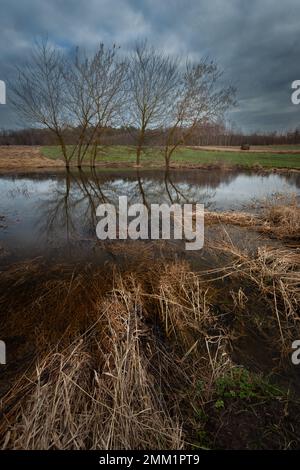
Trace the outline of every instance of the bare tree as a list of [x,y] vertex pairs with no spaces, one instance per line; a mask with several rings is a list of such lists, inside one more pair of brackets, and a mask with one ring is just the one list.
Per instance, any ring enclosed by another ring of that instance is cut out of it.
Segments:
[[122,121],[122,113],[127,104],[126,82],[128,66],[128,61],[118,59],[116,45],[110,49],[104,50],[103,45],[101,45],[99,50],[94,59],[96,66],[96,77],[94,89],[94,99],[96,114],[95,132],[93,138],[93,149],[91,153],[91,165],[95,167],[95,162],[97,155],[97,150],[101,141],[100,139],[108,126],[119,126]]
[[56,138],[60,146],[67,168],[74,157],[80,168],[88,155],[91,166],[95,166],[96,159],[103,135],[108,128],[119,128],[122,123],[132,130],[137,142],[136,149],[136,165],[140,166],[141,153],[145,147],[146,137],[157,139],[158,133],[162,138],[164,156],[167,168],[176,148],[189,140],[193,132],[213,123],[234,103],[234,91],[232,87],[221,87],[221,73],[215,62],[203,60],[196,64],[186,63],[184,68],[180,67],[178,60],[156,50],[145,42],[137,44],[129,59],[119,59],[117,46],[106,47],[101,43],[91,56],[77,49],[73,58],[46,41],[36,45],[30,60],[17,70],[17,78],[12,85],[13,97],[13,104],[26,121],[36,127],[48,128]]
[[[46,127],[54,133],[60,145],[67,168],[71,160],[76,157],[78,167],[81,167],[85,157],[90,153],[90,162],[94,167],[101,134],[108,125],[116,125],[121,113],[121,107],[125,105],[124,88],[127,64],[117,58],[117,48],[114,46],[106,48],[101,43],[95,53],[89,56],[77,49],[73,59],[45,41],[37,45],[29,61],[22,66],[17,68],[17,78],[12,85],[13,97],[13,104],[17,110],[27,122],[34,126]],[[71,133],[73,145],[67,146],[65,137],[67,133]]]
[[180,144],[184,144],[196,129],[199,129],[200,125],[213,122],[219,119],[229,107],[234,104],[235,90],[232,86],[222,87],[220,81],[222,74],[215,62],[204,59],[198,63],[194,64],[187,62],[184,69],[181,72],[178,87],[174,90],[172,98],[172,108],[166,118],[165,126],[163,134],[164,148],[164,156],[167,169],[169,168],[171,157]]
[[91,166],[95,166],[95,162],[101,137],[107,126],[116,125],[120,119],[121,109],[125,102],[125,91],[124,87],[127,67],[126,62],[118,59],[116,46],[106,48],[101,43],[95,53],[90,57],[80,53],[79,49],[77,49],[75,60],[67,76],[67,80],[69,84],[69,103],[68,107],[77,125],[79,133],[77,143],[73,150],[77,155],[77,166],[81,167],[83,161],[87,154],[90,153],[90,162]]
[[25,62],[22,67],[17,67],[17,79],[11,84],[12,96],[12,104],[26,122],[34,126],[38,126],[47,127],[50,131],[54,133],[60,145],[66,165],[68,167],[71,158],[68,154],[64,136],[64,130],[69,126],[66,105],[66,100],[67,94],[65,76],[65,70],[66,64],[64,56],[58,49],[50,45],[48,41],[37,43],[29,61]]
[[147,42],[143,42],[136,45],[134,52],[130,58],[128,79],[129,83],[129,89],[130,103],[128,111],[129,117],[129,125],[138,130],[136,153],[136,163],[139,167],[141,153],[145,142],[146,130],[150,128],[158,128],[165,119],[165,116],[168,112],[168,105],[170,102],[170,96],[177,85],[178,77],[176,60],[169,57],[147,45]]
[[94,68],[91,60],[83,54],[82,58],[78,47],[76,48],[75,57],[69,60],[68,66],[64,70],[64,77],[67,84],[67,105],[66,105],[72,126],[75,131],[73,145],[71,148],[71,158],[76,157],[78,167],[80,168],[85,155],[89,146],[89,142],[87,136],[89,132],[92,121],[95,115],[95,111],[93,95],[93,82]]

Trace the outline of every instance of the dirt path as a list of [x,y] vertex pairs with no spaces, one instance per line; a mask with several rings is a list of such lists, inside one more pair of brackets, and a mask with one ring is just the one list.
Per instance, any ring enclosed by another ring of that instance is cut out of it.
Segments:
[[254,146],[250,147],[250,150],[244,151],[238,146],[202,146],[188,146],[188,148],[198,150],[212,151],[233,152],[257,153],[261,153],[284,154],[299,154],[300,156],[300,150],[284,149],[280,150],[276,149],[274,149],[271,147],[264,147]]

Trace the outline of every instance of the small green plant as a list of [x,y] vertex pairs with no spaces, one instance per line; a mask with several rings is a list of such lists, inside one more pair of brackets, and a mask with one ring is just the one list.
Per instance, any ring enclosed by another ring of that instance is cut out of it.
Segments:
[[222,399],[218,399],[215,403],[215,408],[218,410],[224,409],[225,405],[224,401]]
[[247,399],[256,397],[256,389],[255,385],[251,380],[249,372],[247,370],[240,368],[235,368],[227,375],[223,377],[218,379],[216,383],[217,391],[216,389],[218,397],[231,398],[236,398]]
[[217,402],[221,399],[239,398],[243,400],[267,398],[277,398],[283,396],[284,392],[278,387],[272,384],[266,379],[256,374],[250,373],[247,369],[236,367],[231,370],[228,374],[216,380],[216,388]]

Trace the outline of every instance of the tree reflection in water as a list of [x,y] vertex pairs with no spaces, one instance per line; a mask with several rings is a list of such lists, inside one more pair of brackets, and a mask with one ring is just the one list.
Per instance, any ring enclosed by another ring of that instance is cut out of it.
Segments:
[[48,198],[41,202],[39,209],[38,227],[40,232],[49,244],[53,244],[53,240],[57,243],[70,244],[80,240],[96,240],[95,228],[97,224],[96,210],[99,204],[108,203],[114,204],[118,208],[119,197],[126,195],[128,199],[128,204],[143,203],[148,209],[152,203],[204,203],[206,208],[213,206],[214,191],[202,183],[173,181],[171,172],[160,173],[159,177],[143,173],[137,170],[135,174],[122,175],[122,178],[114,174],[103,175],[94,169],[86,173],[82,170],[74,172],[70,171],[66,172],[64,178],[60,178],[58,183]]

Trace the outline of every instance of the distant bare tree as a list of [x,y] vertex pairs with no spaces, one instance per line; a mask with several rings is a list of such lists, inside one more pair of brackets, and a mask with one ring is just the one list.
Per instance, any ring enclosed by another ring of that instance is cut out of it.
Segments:
[[129,90],[130,102],[128,111],[129,117],[129,124],[138,130],[136,153],[136,165],[140,166],[140,157],[145,141],[146,132],[148,128],[158,128],[165,120],[165,116],[168,111],[168,106],[170,102],[170,97],[177,85],[178,77],[177,61],[173,59],[150,46],[145,41],[137,44],[129,62]]
[[164,156],[167,169],[173,153],[180,145],[185,143],[195,130],[200,128],[200,124],[211,123],[219,119],[229,107],[234,104],[235,91],[233,87],[221,87],[220,80],[222,75],[216,63],[204,59],[198,63],[194,64],[187,62],[181,74],[179,83],[172,96],[172,108],[166,118],[164,133]]

